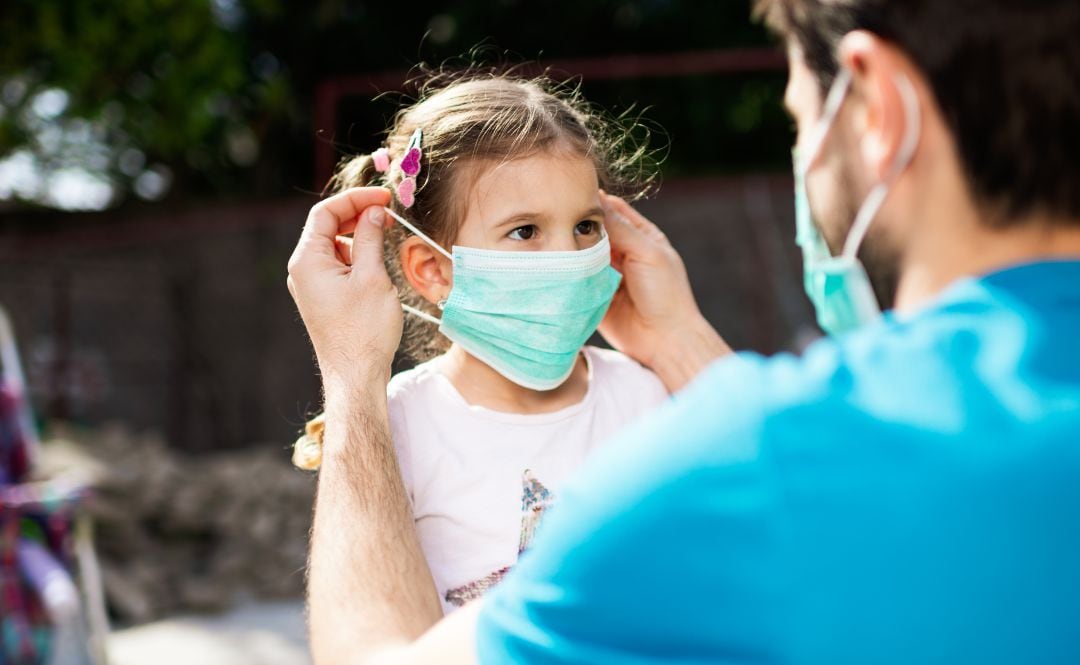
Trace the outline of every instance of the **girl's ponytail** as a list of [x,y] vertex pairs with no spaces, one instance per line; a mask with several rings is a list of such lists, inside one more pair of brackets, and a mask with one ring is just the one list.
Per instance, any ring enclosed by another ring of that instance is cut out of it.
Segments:
[[335,193],[354,187],[359,187],[377,185],[384,179],[382,174],[376,170],[373,158],[370,154],[363,154],[342,160],[326,187],[328,192]]

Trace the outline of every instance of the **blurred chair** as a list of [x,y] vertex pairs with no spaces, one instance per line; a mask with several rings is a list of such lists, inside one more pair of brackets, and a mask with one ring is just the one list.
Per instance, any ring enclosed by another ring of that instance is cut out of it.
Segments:
[[93,550],[91,524],[84,508],[88,494],[84,488],[63,478],[40,478],[33,476],[40,445],[27,398],[26,386],[12,327],[6,312],[0,306],[0,665],[105,665],[104,642],[107,628],[102,589]]

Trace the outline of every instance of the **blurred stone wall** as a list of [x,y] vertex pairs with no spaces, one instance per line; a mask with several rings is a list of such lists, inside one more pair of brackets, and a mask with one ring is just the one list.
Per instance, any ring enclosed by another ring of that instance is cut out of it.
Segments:
[[47,477],[62,477],[92,489],[85,506],[91,518],[106,603],[114,625],[132,625],[180,613],[221,611],[248,599],[301,598],[304,589],[307,546],[316,475],[293,468],[282,450],[272,445],[188,454],[168,445],[154,429],[136,433],[120,422],[91,428],[55,425],[43,447],[37,470]]
[[[284,284],[286,264],[313,198],[297,198],[176,211],[158,208],[118,213],[73,214],[23,212],[0,215],[0,302],[15,320],[38,414],[90,424],[119,420],[136,429],[158,429],[170,444],[194,452],[269,443],[285,449],[305,419],[318,406],[319,386],[308,341]],[[799,259],[793,240],[791,181],[782,175],[666,182],[659,196],[639,207],[660,225],[683,256],[703,311],[735,348],[770,353],[795,346],[813,332],[809,307],[802,294]]]

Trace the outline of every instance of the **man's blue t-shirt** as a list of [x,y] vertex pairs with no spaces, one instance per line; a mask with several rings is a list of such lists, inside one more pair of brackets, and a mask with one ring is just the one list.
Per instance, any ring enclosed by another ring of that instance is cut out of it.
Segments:
[[904,322],[892,318],[838,340],[822,340],[800,358],[741,355],[718,361],[668,405],[606,447],[569,486],[517,568],[483,601],[477,644],[480,663],[570,663],[616,665],[672,663],[909,664],[1080,663],[1080,261],[1032,263],[954,285],[932,306]]

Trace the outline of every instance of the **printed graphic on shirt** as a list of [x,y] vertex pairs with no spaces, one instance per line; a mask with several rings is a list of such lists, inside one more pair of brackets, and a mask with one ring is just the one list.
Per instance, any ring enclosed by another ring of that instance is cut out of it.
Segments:
[[[531,470],[525,470],[522,477],[522,518],[518,551],[519,555],[527,549],[531,542],[537,527],[545,512],[554,500],[554,495],[532,474]],[[510,569],[508,565],[480,579],[448,591],[445,596],[446,601],[457,607],[463,606],[470,601],[478,598],[501,580]]]
[[499,582],[512,567],[506,566],[480,579],[462,586],[447,591],[445,598],[446,601],[457,607],[461,607],[471,601],[480,597],[489,589]]
[[534,476],[530,470],[525,470],[523,474],[523,484],[522,507],[523,512],[518,551],[519,555],[527,549],[531,543],[536,529],[544,513],[553,502],[554,498],[553,494]]

